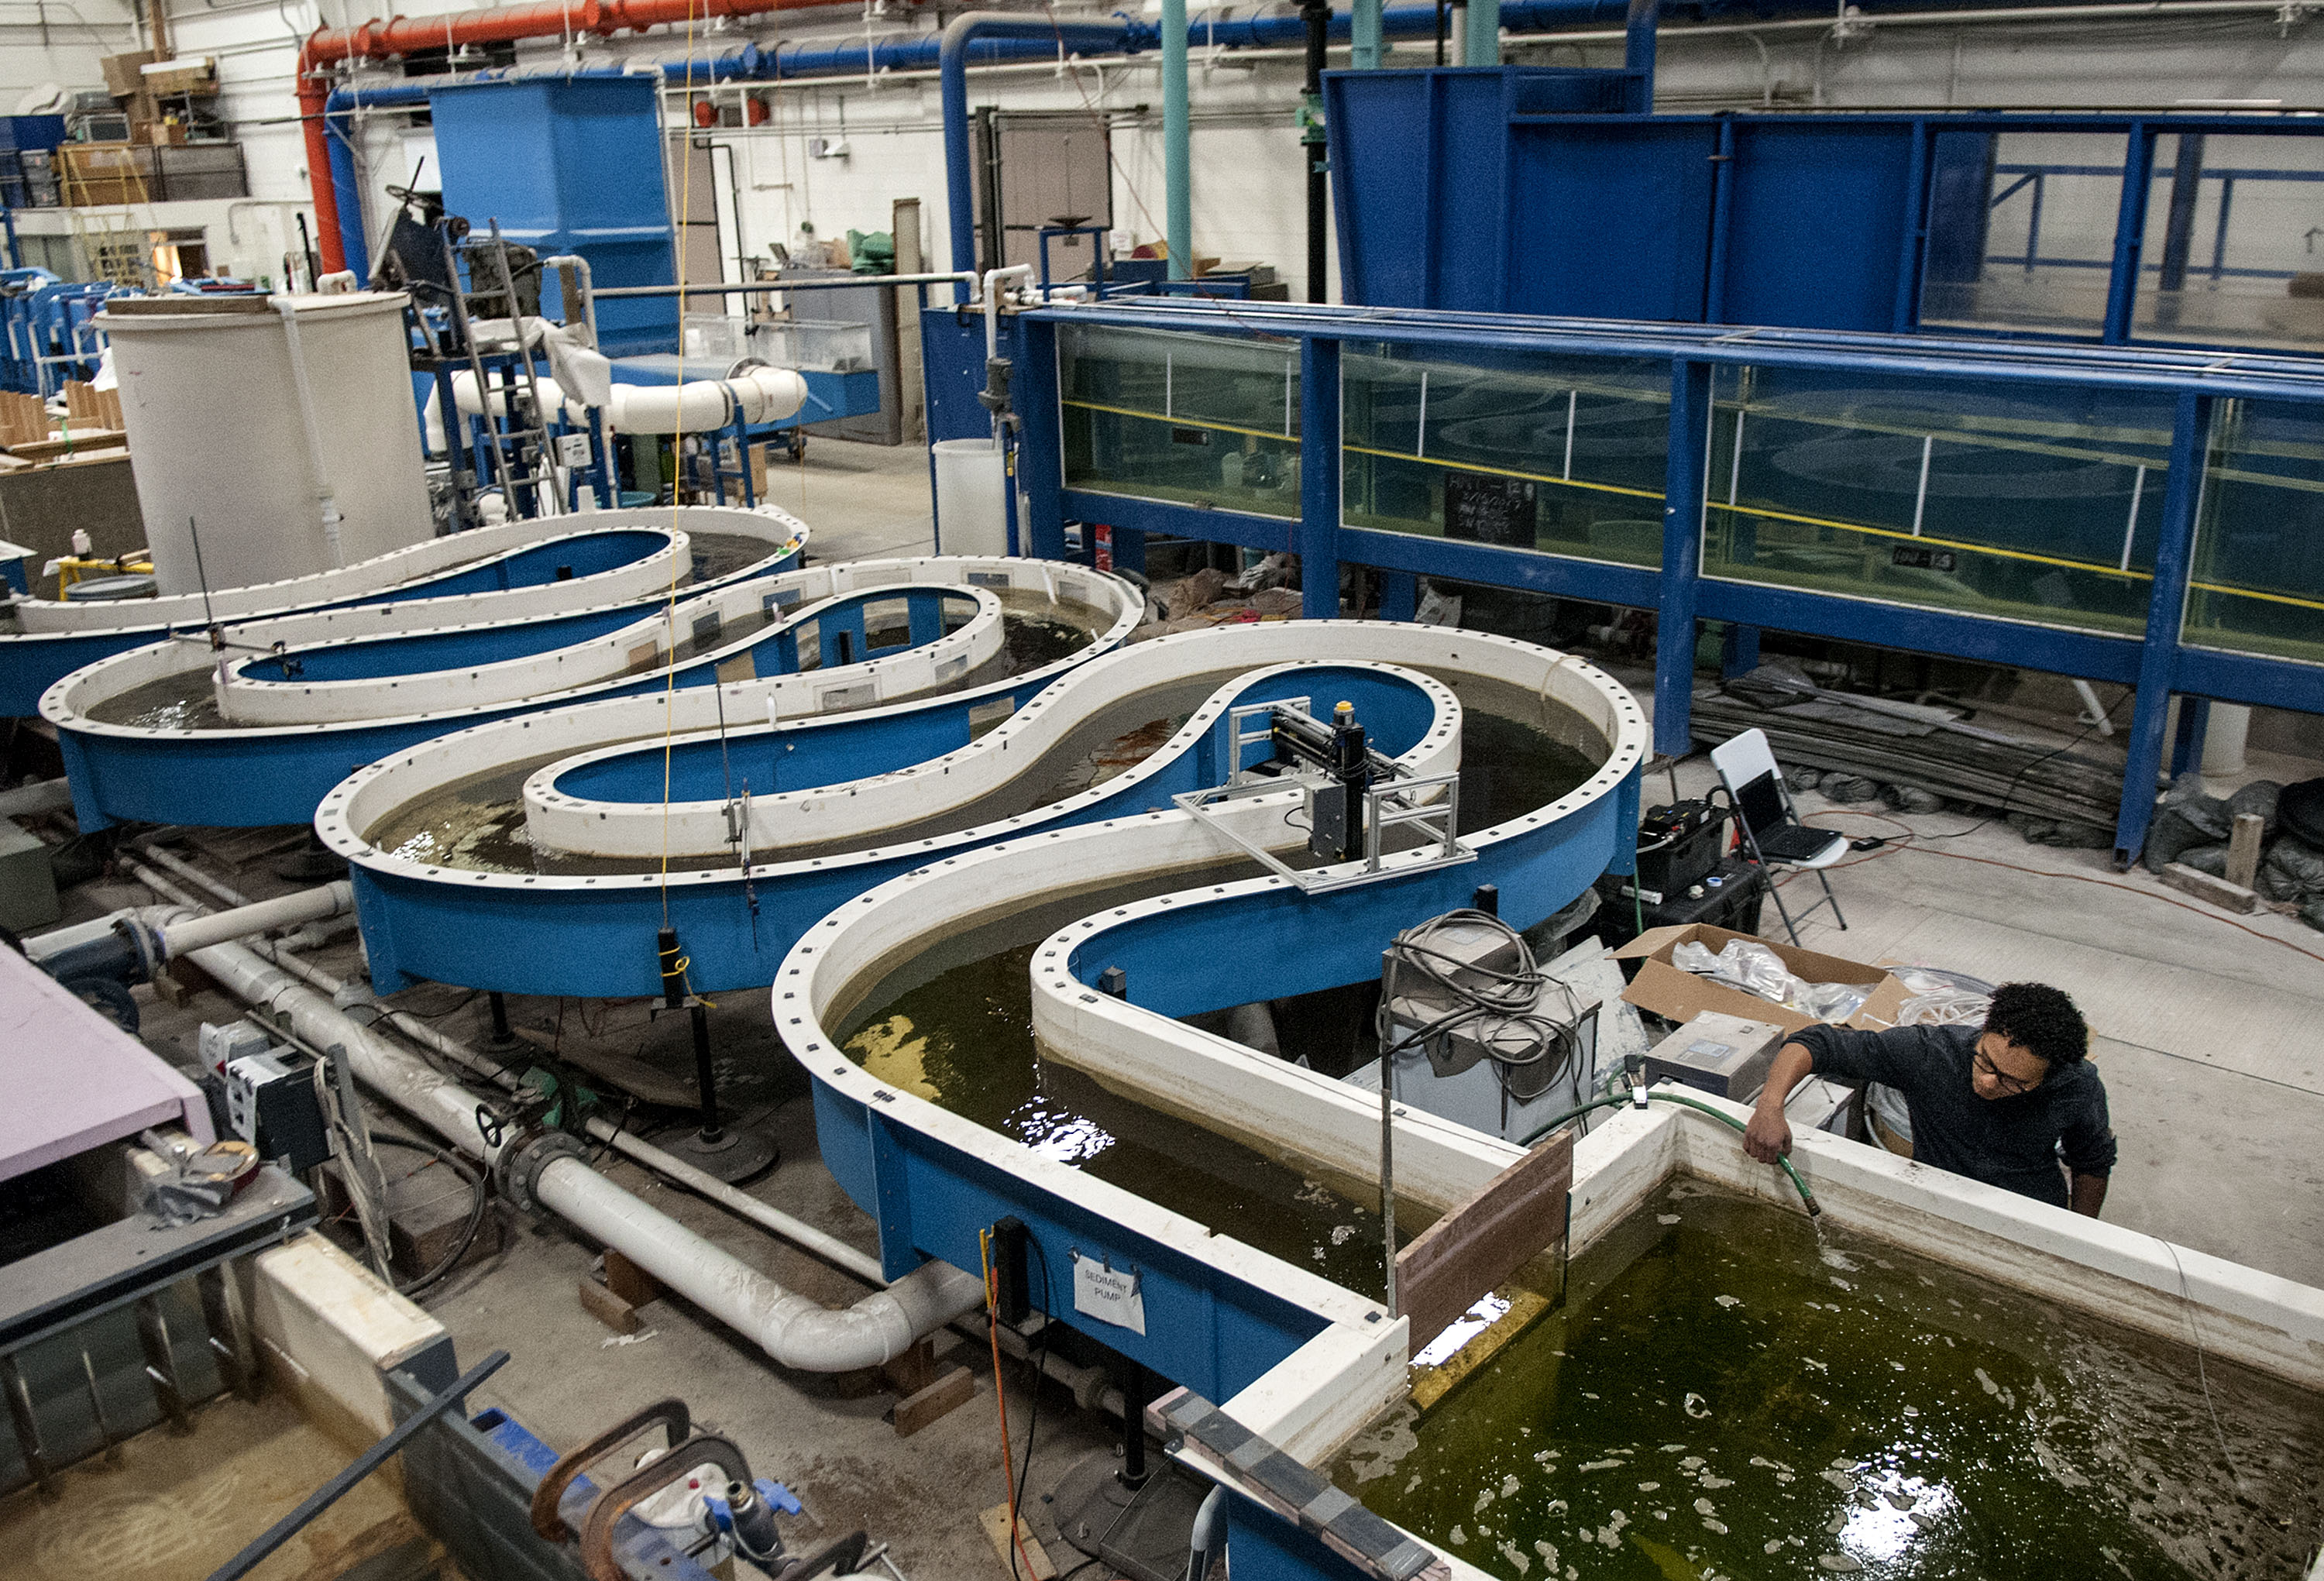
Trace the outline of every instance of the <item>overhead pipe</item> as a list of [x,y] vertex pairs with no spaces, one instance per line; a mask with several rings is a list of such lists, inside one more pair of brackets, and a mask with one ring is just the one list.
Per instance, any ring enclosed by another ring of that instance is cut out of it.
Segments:
[[[976,267],[966,69],[1099,54],[1135,54],[1162,46],[1163,28],[1130,18],[1062,20],[1022,14],[971,13],[956,18],[937,36],[896,36],[825,43],[782,41],[769,49],[751,41],[705,62],[664,61],[658,68],[669,82],[778,81],[936,70],[941,79],[953,272],[973,277]],[[435,47],[445,39],[444,23],[400,23],[316,35],[301,56],[300,89],[311,172],[337,170],[337,202],[327,180],[316,181],[315,199],[327,269],[348,266],[340,246],[342,209],[360,213],[351,149],[355,108],[426,106],[427,78],[330,92],[318,69],[337,59],[380,59],[396,50],[368,47],[383,40],[405,49]],[[2268,11],[2276,0],[2139,0],[2135,4],[1979,6],[1887,14],[1887,3],[1908,6],[1916,0],[1868,0],[1861,9],[1871,22],[1898,25]],[[1628,69],[1651,72],[1660,6],[1642,0],[1500,0],[1498,26],[1514,34],[1539,34],[1601,22],[1621,25]],[[1204,21],[1191,32],[1209,49],[1279,50],[1305,45],[1307,23],[1296,14]],[[1407,4],[1379,11],[1379,39],[1434,38],[1438,23],[1434,4]],[[483,81],[628,75],[630,66],[558,71],[488,71],[438,80]],[[740,15],[844,0],[699,0],[713,15]],[[1692,28],[1688,32],[1744,32],[1765,28],[1830,26],[1827,14]],[[1356,35],[1352,14],[1338,10],[1326,23],[1327,41],[1342,44]],[[555,6],[525,6],[468,15],[504,19],[533,12],[562,14]],[[679,0],[629,0],[628,13],[657,5],[685,19]],[[1811,0],[1782,0],[1779,10],[1822,13]],[[345,41],[370,30],[366,49],[352,49]],[[554,25],[525,36],[558,36],[568,30]],[[1369,15],[1360,45],[1371,46]]]
[[[973,277],[976,265],[966,78],[967,68],[1096,55],[1135,54],[1160,48],[1163,28],[1130,18],[1053,20],[1045,14],[983,12],[957,16],[940,34],[816,43],[782,41],[769,48],[751,41],[709,60],[659,61],[664,81],[678,85],[788,80],[936,69],[940,78],[947,178],[947,213],[954,274]],[[341,214],[361,215],[352,151],[355,109],[425,108],[429,78],[332,90],[301,69],[300,102],[309,138],[310,171],[330,171],[331,181],[316,181],[315,198],[326,268],[350,267],[364,276],[363,234],[341,223]],[[1244,50],[1305,46],[1309,23],[1296,15],[1204,20],[1195,32],[1207,49]],[[1524,33],[1628,16],[1628,0],[1503,0],[1501,24]],[[434,78],[436,84],[632,76],[635,66],[604,66],[569,70],[499,69]],[[1433,4],[1388,6],[1379,14],[1382,37],[1433,37],[1436,23]],[[736,14],[806,4],[807,0],[709,0],[715,14]],[[1343,42],[1351,36],[1351,14],[1335,11],[1325,23],[1326,40]],[[433,48],[445,36],[438,30],[432,40],[412,44],[408,32],[396,34],[405,48]],[[958,301],[971,299],[965,280],[956,287]],[[483,14],[499,17],[532,8]]]
[[[749,423],[777,422],[798,413],[807,396],[805,379],[793,370],[760,367],[725,378],[690,380],[680,385],[613,384],[604,418],[607,428],[622,433],[700,434],[724,427],[738,416]],[[588,408],[573,400],[551,376],[537,375],[542,406],[586,422]],[[450,377],[457,409],[470,416],[482,415],[486,402],[472,371],[457,370]],[[495,415],[504,415],[509,387],[494,386],[489,393]]]
[[324,273],[337,272],[350,266],[340,242],[350,217],[358,234],[362,228],[359,196],[351,215],[344,214],[326,114],[329,90],[327,68],[354,59],[377,61],[440,49],[455,52],[461,45],[584,36],[607,37],[621,32],[839,4],[853,4],[854,0],[557,0],[420,18],[373,19],[350,29],[318,29],[304,41],[296,64],[296,83]]
[[1185,0],[1163,0],[1161,30],[1167,270],[1173,280],[1192,279],[1191,169],[1187,11]]

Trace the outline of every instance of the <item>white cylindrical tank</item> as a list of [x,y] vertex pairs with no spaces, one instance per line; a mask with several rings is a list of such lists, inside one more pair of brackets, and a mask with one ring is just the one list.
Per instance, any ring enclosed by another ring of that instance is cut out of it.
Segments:
[[950,555],[1008,555],[1004,467],[1002,455],[991,439],[954,439],[936,442],[933,446],[937,531],[940,553]]
[[[433,536],[400,294],[358,293],[288,299],[301,368],[293,363],[293,336],[277,300],[254,297],[131,299],[113,304],[97,320],[110,336],[139,501],[161,594],[244,585],[334,569]],[[198,529],[199,573],[189,519]]]

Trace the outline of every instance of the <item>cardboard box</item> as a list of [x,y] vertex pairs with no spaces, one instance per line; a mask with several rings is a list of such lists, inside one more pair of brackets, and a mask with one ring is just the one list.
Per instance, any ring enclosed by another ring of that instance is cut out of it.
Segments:
[[63,170],[60,184],[67,202],[79,206],[118,206],[152,201],[153,157],[150,147],[126,142],[65,144],[60,151]]
[[1847,982],[1868,985],[1872,990],[1861,1007],[1842,1025],[1873,1031],[1892,1026],[1909,991],[1894,976],[1883,969],[1700,924],[1652,929],[1611,953],[1613,960],[1639,960],[1638,972],[1622,997],[1626,1002],[1681,1025],[1707,1011],[1774,1024],[1789,1033],[1816,1023],[1813,1018],[1742,990],[1683,970],[1671,963],[1672,951],[1680,944],[1697,942],[1716,953],[1738,939],[1766,946],[1799,978],[1808,982]]
[[139,51],[106,57],[100,63],[107,92],[116,98],[134,94],[143,87],[143,69],[156,60],[156,54],[151,51]]
[[141,87],[151,94],[173,97],[181,95],[211,96],[219,91],[214,59],[207,56],[191,56],[147,62],[140,68]]

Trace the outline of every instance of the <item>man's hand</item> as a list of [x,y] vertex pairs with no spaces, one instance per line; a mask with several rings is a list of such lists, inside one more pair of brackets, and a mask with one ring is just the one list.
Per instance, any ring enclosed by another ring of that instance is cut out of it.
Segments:
[[2073,1173],[2070,1177],[2070,1206],[2074,1212],[2095,1218],[2098,1217],[2107,1193],[2110,1177],[2103,1174]]
[[1797,1042],[1788,1042],[1778,1052],[1744,1135],[1745,1151],[1755,1161],[1772,1165],[1791,1150],[1794,1136],[1784,1112],[1788,1098],[1794,1088],[1812,1072],[1812,1062],[1809,1049]]
[[1756,1108],[1745,1133],[1744,1146],[1749,1156],[1760,1163],[1772,1165],[1791,1150],[1793,1141],[1792,1131],[1782,1108],[1763,1105]]

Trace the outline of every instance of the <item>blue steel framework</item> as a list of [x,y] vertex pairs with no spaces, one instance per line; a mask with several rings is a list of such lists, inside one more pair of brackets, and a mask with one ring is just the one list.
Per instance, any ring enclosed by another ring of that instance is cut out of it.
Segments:
[[[1678,115],[1591,113],[1556,100],[1567,88],[1539,68],[1335,71],[1324,76],[1344,299],[1377,305],[1902,333],[1923,326],[1924,287],[1967,267],[2024,261],[1987,256],[1982,216],[2032,167],[1988,162],[2002,138],[2022,133],[2113,135],[2124,139],[2120,166],[2061,166],[2054,173],[2113,173],[2120,182],[2112,248],[2103,315],[2086,333],[1979,326],[1979,333],[2094,339],[2102,344],[2207,344],[2200,335],[2161,335],[2140,327],[2135,305],[2163,277],[2211,272],[2180,257],[2147,260],[2150,198],[2181,171],[2216,181],[2315,179],[2310,169],[2201,168],[2203,137],[2324,137],[2324,124],[2310,115],[1859,111]],[[2176,136],[2177,160],[2158,166],[2157,142]],[[2224,195],[2215,245],[2222,274],[2227,226]]]
[[[2310,360],[1776,330],[1715,333],[1689,326],[1421,311],[1163,301],[1046,309],[1022,316],[1019,389],[1032,554],[1065,558],[1068,520],[1111,524],[1117,538],[1153,531],[1303,556],[1306,616],[1336,615],[1339,565],[1365,565],[1388,574],[1388,611],[1408,612],[1417,574],[1657,611],[1665,632],[1710,620],[2028,668],[2137,687],[2115,856],[2124,865],[2136,857],[2151,818],[2171,697],[2184,695],[2177,760],[2197,749],[2209,700],[2324,712],[2324,666],[2181,642],[2197,514],[2216,401],[2235,397],[2315,407],[2324,427],[2324,364]],[[2173,398],[2169,470],[2144,638],[1701,574],[1713,370],[1746,366],[2005,383],[2030,396],[2103,390]],[[1350,342],[1443,354],[1534,354],[1654,360],[1670,372],[1661,569],[1344,525],[1342,516],[1341,350]],[[1296,346],[1300,360],[1300,515],[1292,519],[1065,486],[1056,332],[1065,324],[1170,331]],[[1695,645],[1692,639],[1658,647],[1655,724],[1658,752],[1689,751]]]

